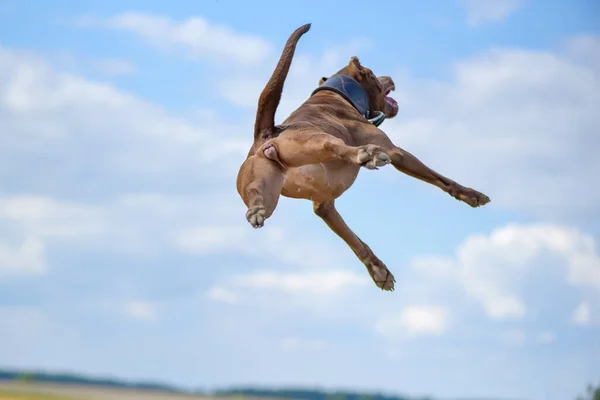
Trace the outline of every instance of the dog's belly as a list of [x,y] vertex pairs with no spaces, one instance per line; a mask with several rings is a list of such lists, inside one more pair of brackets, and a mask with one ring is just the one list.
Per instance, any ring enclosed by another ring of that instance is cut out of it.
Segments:
[[352,186],[361,167],[338,160],[325,163],[307,165],[295,168],[291,168],[287,170],[283,188],[281,194],[286,197],[311,200],[321,202],[335,199],[342,195],[346,190]]

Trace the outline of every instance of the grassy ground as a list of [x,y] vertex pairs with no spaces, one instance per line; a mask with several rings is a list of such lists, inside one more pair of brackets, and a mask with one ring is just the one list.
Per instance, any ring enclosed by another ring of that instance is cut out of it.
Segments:
[[0,381],[0,400],[225,400],[213,398],[206,396],[197,396],[175,393],[117,388],[88,385],[77,385],[29,382],[28,383],[13,381]]
[[0,400],[85,400],[81,398],[78,398],[61,396],[57,396],[45,394],[31,393],[15,391],[8,391],[0,390]]

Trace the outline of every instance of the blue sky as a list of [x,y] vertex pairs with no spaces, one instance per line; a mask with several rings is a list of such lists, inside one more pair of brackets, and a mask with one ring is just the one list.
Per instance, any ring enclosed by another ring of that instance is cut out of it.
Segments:
[[[592,1],[465,0],[460,1],[296,2],[252,1],[73,1],[45,2],[0,0],[0,365],[70,371],[135,379],[157,379],[192,387],[213,388],[239,384],[313,386],[380,391],[451,398],[478,396],[558,400],[572,398],[600,376],[600,192],[598,188],[600,139],[600,8]],[[314,24],[299,44],[277,116],[279,122],[308,96],[320,78],[338,70],[355,54],[378,74],[394,76],[400,115],[380,126],[395,142],[444,175],[490,195],[492,204],[474,210],[434,188],[389,168],[362,172],[354,186],[337,202],[344,219],[397,276],[396,292],[379,292],[354,254],[313,214],[310,202],[284,199],[262,230],[253,230],[244,219],[245,209],[235,190],[235,176],[251,142],[256,100],[289,34],[306,21]]]

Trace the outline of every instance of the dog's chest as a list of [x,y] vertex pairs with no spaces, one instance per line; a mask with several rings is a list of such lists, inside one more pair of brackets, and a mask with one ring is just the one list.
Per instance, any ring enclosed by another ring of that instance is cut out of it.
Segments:
[[307,199],[317,201],[323,201],[332,200],[338,197],[346,191],[354,182],[359,171],[359,167],[346,163],[338,161],[331,161],[331,162],[307,165],[301,167],[287,169],[282,194],[287,197]]

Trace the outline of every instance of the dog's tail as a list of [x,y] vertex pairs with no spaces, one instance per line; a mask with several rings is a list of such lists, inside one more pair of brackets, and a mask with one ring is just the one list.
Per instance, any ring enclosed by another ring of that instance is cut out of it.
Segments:
[[262,137],[271,133],[275,124],[274,119],[277,108],[281,99],[284,83],[288,74],[292,61],[297,43],[301,36],[305,34],[310,29],[311,25],[310,23],[300,27],[293,32],[287,41],[277,65],[271,77],[262,92],[259,98],[254,130],[254,140],[256,141]]

